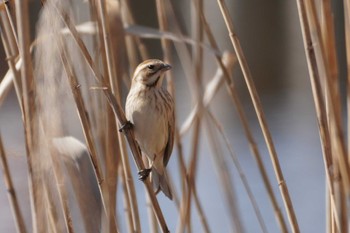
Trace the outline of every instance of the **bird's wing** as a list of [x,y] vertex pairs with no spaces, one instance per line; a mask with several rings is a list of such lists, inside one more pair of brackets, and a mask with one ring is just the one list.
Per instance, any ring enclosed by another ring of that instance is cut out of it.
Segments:
[[[165,148],[163,160],[164,166],[167,166],[167,164],[170,158],[173,148],[174,143],[175,117],[174,108],[172,108],[170,115],[169,113],[168,130],[168,140],[167,144]],[[170,105],[173,106],[173,105],[174,104]]]

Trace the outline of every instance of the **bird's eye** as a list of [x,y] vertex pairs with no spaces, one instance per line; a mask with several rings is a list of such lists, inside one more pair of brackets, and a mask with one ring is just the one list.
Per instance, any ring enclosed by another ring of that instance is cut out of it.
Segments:
[[149,67],[147,68],[153,70],[154,69],[154,65],[150,65],[146,66]]

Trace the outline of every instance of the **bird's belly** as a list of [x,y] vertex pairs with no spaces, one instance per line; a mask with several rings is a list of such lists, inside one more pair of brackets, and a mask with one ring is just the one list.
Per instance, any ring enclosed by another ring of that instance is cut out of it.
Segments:
[[156,109],[149,106],[142,106],[138,109],[135,109],[131,116],[133,125],[134,123],[134,128],[135,138],[139,144],[142,151],[146,153],[151,159],[154,159],[154,155],[162,153],[166,145],[168,138],[168,126],[166,117],[162,114]]

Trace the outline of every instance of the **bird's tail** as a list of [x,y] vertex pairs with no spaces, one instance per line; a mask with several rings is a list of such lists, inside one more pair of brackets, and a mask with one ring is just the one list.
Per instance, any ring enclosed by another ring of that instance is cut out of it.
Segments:
[[172,193],[167,179],[166,172],[164,172],[161,176],[161,174],[157,172],[157,170],[153,168],[152,171],[152,181],[155,191],[157,195],[159,191],[162,191],[171,201],[172,199]]

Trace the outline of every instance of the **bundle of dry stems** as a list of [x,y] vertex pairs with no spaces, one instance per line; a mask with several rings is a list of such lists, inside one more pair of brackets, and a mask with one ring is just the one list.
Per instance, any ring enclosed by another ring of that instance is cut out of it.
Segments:
[[[178,225],[172,232],[218,232],[211,228],[204,211],[196,187],[199,153],[200,131],[208,135],[215,167],[234,232],[244,232],[229,170],[232,166],[239,171],[240,177],[252,204],[262,232],[269,232],[247,180],[222,126],[209,106],[220,87],[225,86],[237,113],[264,184],[279,227],[280,232],[299,232],[297,220],[276,151],[252,77],[225,1],[217,0],[235,53],[221,52],[203,9],[204,0],[192,0],[193,14],[193,38],[184,35],[177,19],[175,10],[170,0],[155,0],[159,26],[158,30],[140,26],[134,28],[135,21],[130,2],[126,0],[96,0],[84,1],[50,0],[43,1],[35,41],[30,40],[28,9],[30,5],[28,0],[12,0],[0,3],[0,16],[1,38],[6,53],[9,70],[0,85],[0,105],[9,91],[14,86],[23,118],[29,183],[33,232],[77,232],[81,228],[85,232],[122,232],[117,215],[117,195],[122,195],[127,232],[142,232],[147,228],[140,223],[142,218],[136,195],[131,162],[131,157],[139,171],[145,167],[131,129],[122,134],[117,129],[126,122],[123,107],[123,93],[130,88],[130,75],[137,64],[150,57],[142,37],[160,40],[164,61],[170,64],[178,57],[192,94],[193,108],[181,128],[178,121],[175,133],[175,151],[179,166],[178,172],[169,174],[172,181],[176,175],[181,182],[180,189],[173,185],[175,205],[178,215]],[[350,141],[346,142],[346,135],[342,122],[334,27],[330,0],[322,1],[320,9],[316,9],[314,0],[297,0],[305,46],[323,151],[327,183],[328,204],[327,209],[328,223],[326,232],[348,232],[348,200],[350,188],[350,171],[348,159]],[[270,155],[277,181],[269,179],[253,134],[235,87],[231,70],[238,63],[241,69]],[[6,150],[0,139],[1,162],[18,233],[29,232],[28,226],[25,226],[12,181],[15,171],[9,171],[5,154]],[[169,228],[150,183],[147,179],[144,183],[151,232],[169,232]],[[203,52],[209,52],[217,64],[217,71],[211,81],[205,84],[203,78]],[[347,57],[350,62],[350,6],[348,1],[344,1],[347,49]],[[81,124],[79,128],[85,140],[84,144],[69,136],[72,132],[67,114]],[[192,133],[190,141],[191,151],[187,162],[183,150],[182,143],[190,128]],[[195,208],[200,217],[202,229],[192,229],[191,215]],[[173,78],[175,71],[167,75],[167,89],[175,96]],[[225,162],[222,145],[227,147],[232,160],[232,165]],[[273,188],[279,186],[284,208],[280,207]],[[83,21],[78,16],[76,8],[83,8],[88,14]],[[77,116],[71,116],[76,109]],[[348,109],[350,100],[348,91]],[[121,183],[121,191],[117,189]]]

